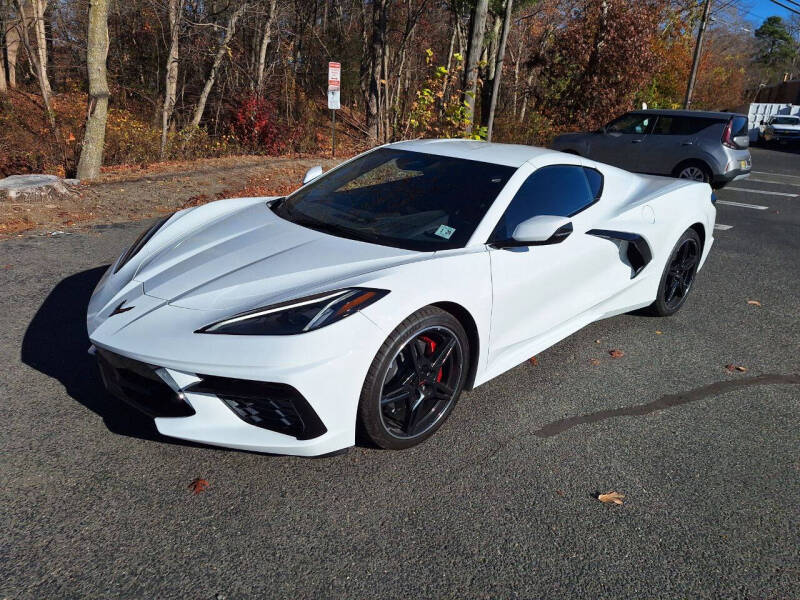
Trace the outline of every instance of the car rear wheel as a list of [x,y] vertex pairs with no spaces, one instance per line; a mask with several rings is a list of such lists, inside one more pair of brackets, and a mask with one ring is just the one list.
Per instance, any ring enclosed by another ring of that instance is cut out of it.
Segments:
[[673,175],[678,178],[701,182],[710,183],[712,178],[712,174],[708,166],[698,161],[688,161],[677,166],[673,172]]
[[464,329],[458,320],[449,313],[434,307],[426,307],[406,319],[392,332],[379,350],[369,370],[362,390],[358,411],[358,429],[381,448],[402,449],[416,445],[435,433],[452,411],[463,388],[469,369],[469,341]]
[[650,312],[658,316],[670,316],[679,310],[691,291],[702,254],[702,246],[700,238],[696,231],[690,228],[684,232],[674,247],[668,260],[661,278],[656,299],[650,307]]

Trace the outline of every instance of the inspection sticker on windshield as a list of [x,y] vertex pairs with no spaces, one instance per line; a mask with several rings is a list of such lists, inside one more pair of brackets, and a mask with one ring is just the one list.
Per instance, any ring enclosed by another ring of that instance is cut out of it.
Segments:
[[436,231],[435,230],[435,235],[446,239],[450,239],[453,234],[454,234],[455,230],[454,228],[444,225],[440,225]]

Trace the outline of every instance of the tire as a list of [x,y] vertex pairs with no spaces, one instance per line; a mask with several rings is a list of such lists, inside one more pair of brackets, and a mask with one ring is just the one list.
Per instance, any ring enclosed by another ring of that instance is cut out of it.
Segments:
[[677,178],[688,179],[699,182],[710,183],[712,179],[713,175],[710,168],[703,162],[696,160],[690,160],[679,164],[673,171],[673,176]]
[[696,231],[690,228],[685,231],[676,243],[671,252],[664,269],[659,285],[656,300],[649,306],[649,312],[657,316],[670,316],[675,313],[681,308],[692,289],[697,270],[703,249],[700,238]]
[[[417,445],[434,434],[442,425],[452,411],[463,389],[469,370],[469,339],[461,323],[451,314],[435,307],[426,307],[408,317],[391,333],[378,351],[367,373],[359,402],[357,427],[360,434],[365,435],[377,446],[387,449],[403,449]],[[434,364],[441,360],[441,365]]]

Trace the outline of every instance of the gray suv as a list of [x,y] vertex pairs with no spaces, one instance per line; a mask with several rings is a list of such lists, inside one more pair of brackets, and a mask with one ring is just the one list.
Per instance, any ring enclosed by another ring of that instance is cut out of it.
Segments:
[[566,134],[556,137],[552,144],[553,149],[575,154],[635,172],[671,176],[707,182],[718,188],[731,181],[749,176],[751,168],[747,116],[733,113],[678,110],[641,110],[625,114],[595,132]]

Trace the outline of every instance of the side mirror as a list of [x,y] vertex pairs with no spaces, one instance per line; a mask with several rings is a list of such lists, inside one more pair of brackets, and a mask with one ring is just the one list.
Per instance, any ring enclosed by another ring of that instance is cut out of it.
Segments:
[[304,185],[322,175],[323,171],[321,166],[317,165],[308,169],[303,178],[302,183]]
[[548,215],[540,215],[528,219],[517,225],[510,240],[500,241],[493,245],[497,247],[515,247],[545,245],[560,243],[573,232],[573,225],[568,217]]

